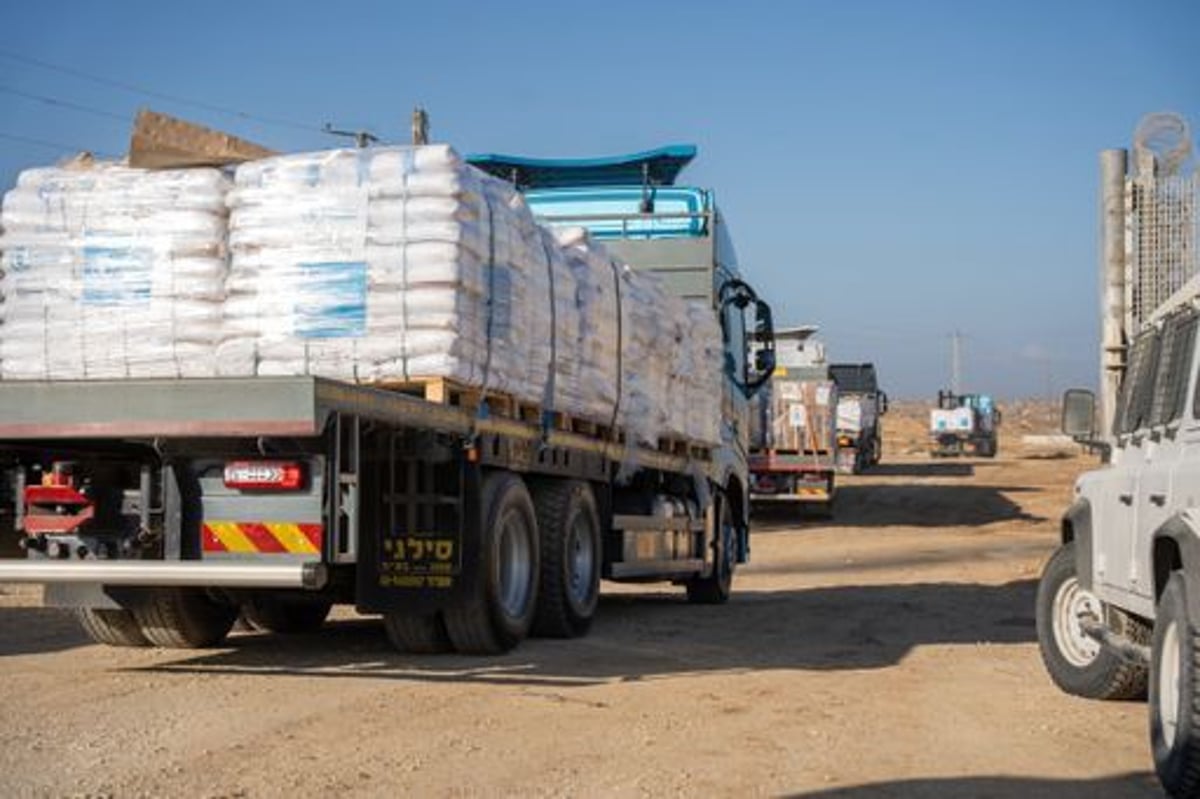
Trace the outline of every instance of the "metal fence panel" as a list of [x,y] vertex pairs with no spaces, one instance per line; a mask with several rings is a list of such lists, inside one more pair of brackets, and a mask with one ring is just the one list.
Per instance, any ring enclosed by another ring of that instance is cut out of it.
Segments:
[[1200,256],[1197,249],[1200,236],[1200,173],[1187,176],[1135,176],[1127,179],[1126,206],[1126,330],[1137,331],[1152,314],[1190,279],[1200,272]]

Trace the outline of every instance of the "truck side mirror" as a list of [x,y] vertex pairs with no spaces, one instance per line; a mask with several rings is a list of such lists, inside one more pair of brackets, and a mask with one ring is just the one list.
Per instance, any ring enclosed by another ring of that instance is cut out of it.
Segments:
[[1091,441],[1095,435],[1095,396],[1092,391],[1083,389],[1069,389],[1063,394],[1061,424],[1062,432],[1078,441]]
[[744,393],[748,399],[756,394],[771,377],[775,370],[776,360],[773,315],[769,304],[763,300],[754,298],[755,309],[753,343],[757,348],[754,355],[753,374],[746,374],[744,384]]
[[880,401],[879,412],[881,415],[887,413],[889,408],[889,400],[888,395],[884,392],[880,392]]

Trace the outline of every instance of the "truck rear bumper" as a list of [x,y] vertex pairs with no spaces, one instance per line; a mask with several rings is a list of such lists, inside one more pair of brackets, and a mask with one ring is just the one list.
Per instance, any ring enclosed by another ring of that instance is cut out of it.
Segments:
[[789,504],[812,503],[825,503],[831,501],[832,495],[825,491],[814,491],[810,493],[796,494],[773,494],[751,493],[751,502],[767,504],[772,503]]
[[166,587],[184,586],[222,588],[295,588],[318,589],[324,586],[328,576],[325,566],[318,561],[261,564],[250,563],[111,561],[63,562],[31,559],[0,561],[0,582],[55,584],[61,583],[74,584],[84,583],[117,586]]

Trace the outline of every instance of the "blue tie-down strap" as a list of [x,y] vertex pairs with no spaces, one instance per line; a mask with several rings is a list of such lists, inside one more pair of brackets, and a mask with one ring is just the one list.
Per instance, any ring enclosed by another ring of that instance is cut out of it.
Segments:
[[307,262],[298,266],[298,294],[293,309],[293,329],[296,336],[307,339],[347,338],[365,336],[367,329],[367,265],[365,261]]

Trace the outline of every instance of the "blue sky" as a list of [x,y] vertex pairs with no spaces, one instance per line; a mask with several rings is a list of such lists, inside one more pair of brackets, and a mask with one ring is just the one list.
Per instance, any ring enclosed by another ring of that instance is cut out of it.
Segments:
[[[338,144],[318,130],[326,121],[403,142],[413,104],[430,109],[433,136],[462,150],[553,156],[616,154],[674,141],[698,143],[701,156],[685,175],[715,190],[732,227],[746,276],[774,303],[779,323],[818,323],[836,360],[875,360],[893,396],[928,397],[948,380],[951,331],[964,333],[965,387],[1006,397],[1037,395],[1095,381],[1097,355],[1096,198],[1098,150],[1127,144],[1142,113],[1175,109],[1200,128],[1200,4],[1191,0],[1126,2],[759,2],[455,3],[78,3],[0,2],[0,189],[11,186],[21,168],[52,162],[62,153],[12,136],[121,154],[127,147],[128,119],[143,104],[234,132],[281,150],[310,149]],[[147,96],[30,64],[27,57],[196,103]],[[270,124],[217,112],[212,106],[297,124]],[[105,113],[87,113],[23,96],[31,93]]]

